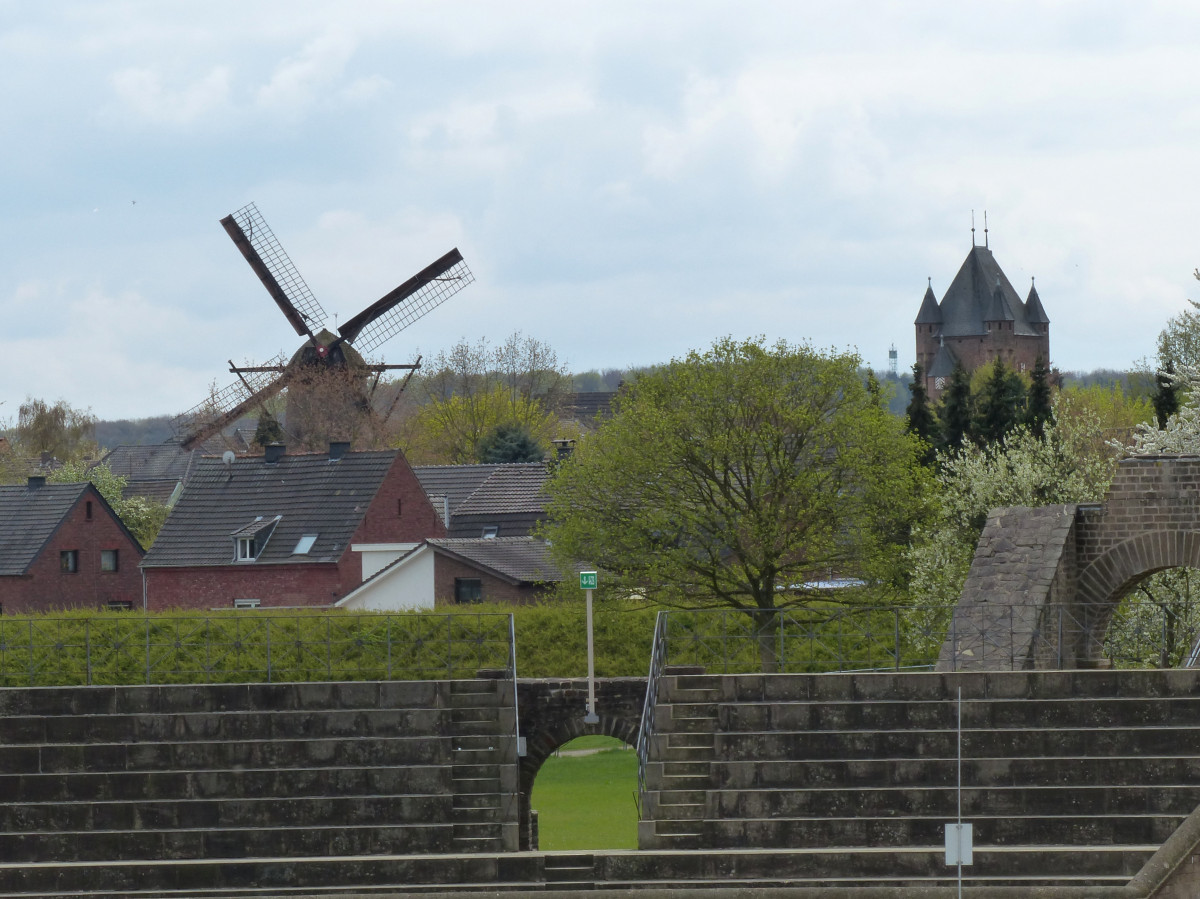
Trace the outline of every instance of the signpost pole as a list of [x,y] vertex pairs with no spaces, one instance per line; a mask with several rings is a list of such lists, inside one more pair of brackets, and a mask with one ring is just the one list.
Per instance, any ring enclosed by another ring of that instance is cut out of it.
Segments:
[[594,665],[593,618],[592,608],[593,590],[597,585],[597,572],[580,572],[580,587],[586,591],[586,617],[587,639],[588,673],[588,695],[587,710],[584,720],[585,724],[595,724],[599,722],[599,718],[596,712]]

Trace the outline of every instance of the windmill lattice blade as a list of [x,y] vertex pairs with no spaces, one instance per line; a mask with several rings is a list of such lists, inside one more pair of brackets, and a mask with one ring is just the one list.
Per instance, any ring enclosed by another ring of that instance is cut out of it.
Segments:
[[326,315],[254,204],[250,203],[223,219],[221,223],[299,335],[310,336],[324,325]]
[[287,361],[282,354],[263,367],[274,370],[245,372],[240,380],[215,391],[204,401],[171,420],[170,427],[176,438],[181,439],[186,449],[207,438],[255,404],[278,392],[286,385],[283,374]]
[[351,343],[359,353],[365,355],[438,306],[474,280],[471,272],[458,249],[454,249],[390,292],[341,326],[338,330],[341,337]]

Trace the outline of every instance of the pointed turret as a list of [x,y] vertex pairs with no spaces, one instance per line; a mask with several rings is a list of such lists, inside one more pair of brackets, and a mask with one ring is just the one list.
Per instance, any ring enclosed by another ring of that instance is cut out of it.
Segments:
[[924,296],[920,309],[914,323],[918,325],[925,324],[940,324],[942,320],[941,310],[931,287],[931,279]]
[[1025,312],[1027,321],[1033,324],[1049,324],[1050,321],[1041,303],[1040,298],[1031,279],[1031,286],[1029,294],[1025,304]]

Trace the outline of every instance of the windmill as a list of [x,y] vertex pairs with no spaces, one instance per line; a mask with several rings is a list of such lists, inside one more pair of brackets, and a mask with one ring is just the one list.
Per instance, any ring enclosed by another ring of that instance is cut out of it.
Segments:
[[[410,377],[421,361],[405,365],[367,364],[362,358],[475,280],[458,249],[453,249],[339,326],[335,335],[324,328],[326,315],[253,203],[220,220],[222,225],[298,335],[307,339],[290,360],[282,355],[261,366],[235,366],[230,359],[230,370],[239,379],[222,389],[215,390],[208,399],[171,420],[172,430],[186,450],[226,428],[254,407],[259,407],[291,385],[299,388],[323,372],[344,371],[354,375],[345,381],[354,395],[343,398],[362,413],[369,411],[371,396],[384,370],[408,369]],[[372,373],[375,377],[369,389],[364,382]]]

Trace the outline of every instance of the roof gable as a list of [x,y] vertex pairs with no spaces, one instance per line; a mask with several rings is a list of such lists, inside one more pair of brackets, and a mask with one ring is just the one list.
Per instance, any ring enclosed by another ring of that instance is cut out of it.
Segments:
[[[278,462],[267,464],[262,457],[237,458],[228,466],[219,458],[201,458],[144,562],[144,567],[228,565],[234,563],[235,535],[256,522],[269,523],[277,518],[271,537],[252,564],[337,562],[348,548],[354,534],[397,459],[397,451],[347,453],[335,463],[326,454],[284,455]],[[316,539],[306,553],[293,553],[302,536],[316,534]]]
[[43,484],[39,486],[0,486],[0,576],[20,576],[25,573],[83,495],[89,492],[102,499],[89,482],[68,484]]

